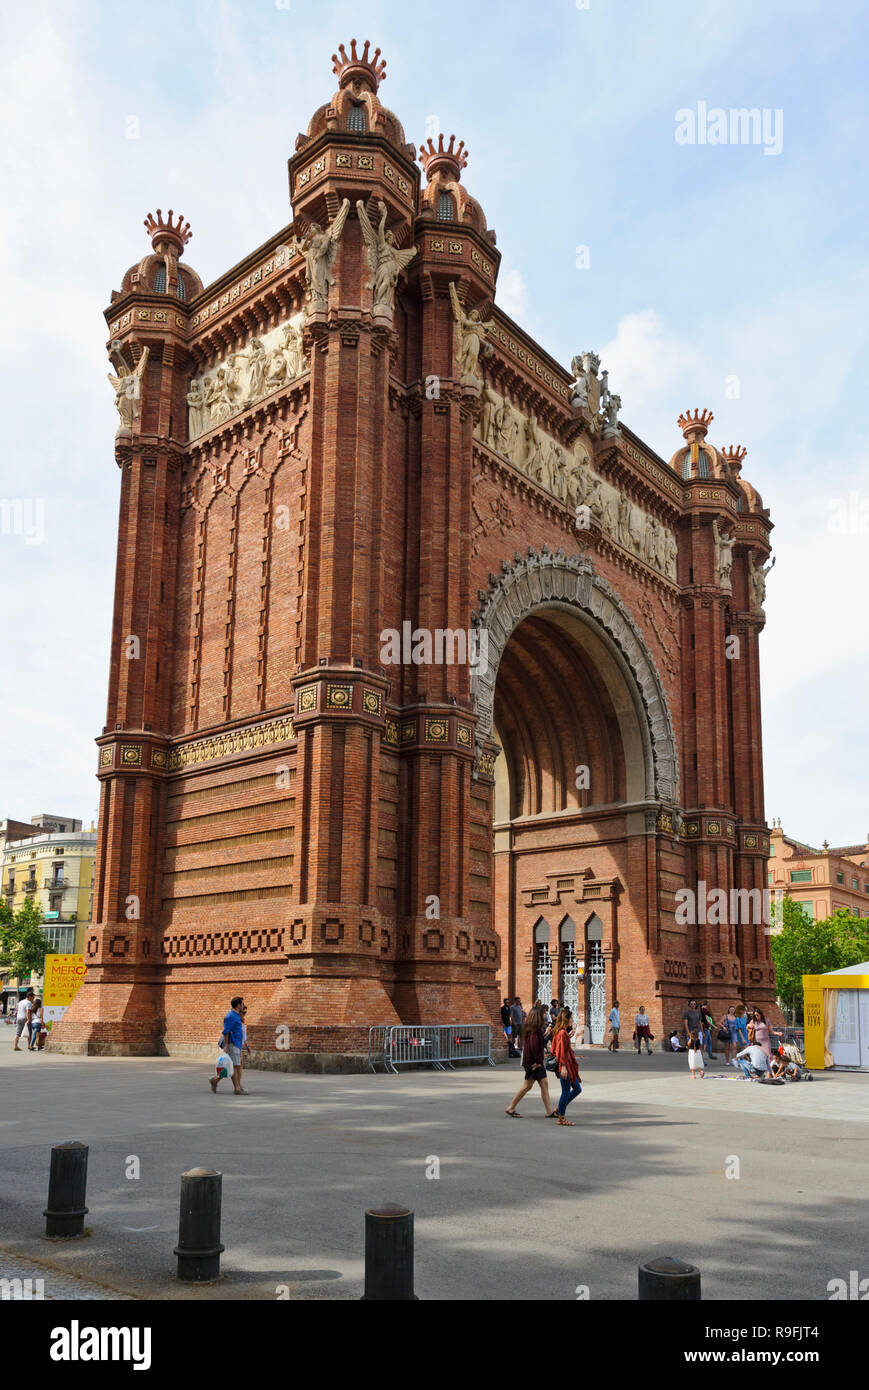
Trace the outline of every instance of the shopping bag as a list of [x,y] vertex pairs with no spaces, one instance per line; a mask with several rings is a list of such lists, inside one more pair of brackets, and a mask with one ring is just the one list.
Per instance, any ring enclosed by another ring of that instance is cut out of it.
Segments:
[[233,1074],[233,1064],[231,1059],[225,1051],[221,1051],[218,1055],[216,1063],[216,1071],[217,1079],[231,1078]]

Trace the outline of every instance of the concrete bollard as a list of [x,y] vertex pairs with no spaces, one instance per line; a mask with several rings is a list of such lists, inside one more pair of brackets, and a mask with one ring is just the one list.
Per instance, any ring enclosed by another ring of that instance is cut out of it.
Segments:
[[43,1212],[46,1221],[45,1236],[55,1238],[70,1238],[81,1237],[84,1233],[84,1218],[88,1210],[85,1203],[87,1179],[88,1146],[78,1141],[70,1141],[52,1147],[51,1156],[48,1203]]
[[205,1282],[217,1279],[220,1272],[220,1255],[225,1247],[220,1241],[222,1186],[222,1174],[211,1169],[195,1168],[181,1175],[181,1188],[178,1244],[172,1252],[178,1257],[177,1276],[181,1282]]
[[698,1268],[672,1257],[663,1257],[646,1262],[638,1268],[638,1301],[701,1301],[701,1275]]
[[414,1293],[414,1213],[401,1206],[386,1203],[381,1208],[365,1210],[365,1289],[361,1301],[409,1301],[417,1299]]

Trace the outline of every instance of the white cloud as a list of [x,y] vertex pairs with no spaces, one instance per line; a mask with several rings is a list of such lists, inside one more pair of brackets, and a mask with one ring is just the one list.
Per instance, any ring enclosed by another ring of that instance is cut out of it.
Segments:
[[497,290],[497,304],[502,311],[521,325],[525,320],[527,312],[527,288],[520,269],[513,269],[499,275]]

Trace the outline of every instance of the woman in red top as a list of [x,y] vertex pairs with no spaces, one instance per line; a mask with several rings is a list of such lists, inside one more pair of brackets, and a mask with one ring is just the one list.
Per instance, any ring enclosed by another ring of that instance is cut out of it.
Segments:
[[561,1096],[557,1109],[559,1126],[573,1127],[573,1123],[565,1118],[566,1107],[581,1093],[581,1087],[576,1056],[571,1045],[571,1039],[574,1027],[571,1009],[564,1008],[560,1012],[556,1021],[550,1041],[550,1045],[559,1065],[559,1076],[561,1080]]
[[554,1117],[557,1112],[551,1109],[547,1075],[544,1063],[544,1018],[542,1010],[536,1007],[531,1009],[524,1022],[522,1035],[523,1041],[522,1059],[526,1079],[515,1095],[505,1113],[512,1118],[522,1118],[516,1108],[517,1104],[532,1088],[535,1082],[539,1084],[544,1107],[548,1117]]

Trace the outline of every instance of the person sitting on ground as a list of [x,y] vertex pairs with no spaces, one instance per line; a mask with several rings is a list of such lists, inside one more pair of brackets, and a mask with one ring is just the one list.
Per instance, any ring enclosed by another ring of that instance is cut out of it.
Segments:
[[684,1050],[684,1045],[677,1030],[673,1029],[669,1039],[670,1051],[677,1052]]

